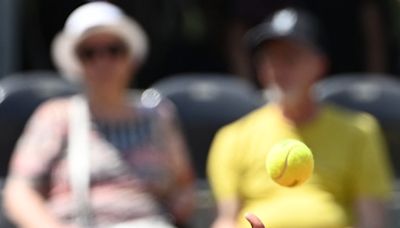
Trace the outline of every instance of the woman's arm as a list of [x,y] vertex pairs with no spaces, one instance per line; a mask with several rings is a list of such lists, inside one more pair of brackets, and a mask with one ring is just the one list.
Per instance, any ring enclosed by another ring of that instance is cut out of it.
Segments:
[[65,122],[63,117],[66,106],[64,101],[55,100],[46,102],[37,109],[29,121],[23,133],[18,141],[10,163],[10,168],[4,191],[4,204],[6,212],[14,223],[21,227],[56,227],[64,227],[51,213],[45,204],[45,200],[39,191],[42,181],[37,180],[43,180],[49,175],[52,160],[59,155],[61,146],[65,135]]
[[10,177],[7,181],[3,194],[4,194],[4,205],[7,214],[10,218],[18,227],[29,228],[34,228],[38,227],[45,228],[62,228],[67,227],[59,222],[48,210],[45,205],[44,200],[40,194],[33,188],[30,185],[26,180],[20,179],[16,177]]
[[176,116],[174,108],[171,103],[164,101],[161,105],[159,110],[162,122],[161,127],[163,131],[163,140],[168,156],[168,161],[175,179],[176,181],[176,185],[168,198],[168,202],[167,202],[170,212],[173,216],[177,224],[184,224],[189,220],[193,213],[195,206],[195,192],[194,185],[195,177],[186,143],[182,134],[179,122]]

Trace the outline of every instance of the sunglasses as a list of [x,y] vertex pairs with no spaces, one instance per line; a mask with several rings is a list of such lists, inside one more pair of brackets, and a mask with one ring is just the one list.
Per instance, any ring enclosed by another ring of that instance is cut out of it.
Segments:
[[123,57],[127,55],[128,50],[127,46],[123,43],[113,43],[109,44],[100,46],[83,46],[78,48],[77,51],[78,58],[83,62],[86,62],[91,61],[100,56],[105,56],[113,58]]

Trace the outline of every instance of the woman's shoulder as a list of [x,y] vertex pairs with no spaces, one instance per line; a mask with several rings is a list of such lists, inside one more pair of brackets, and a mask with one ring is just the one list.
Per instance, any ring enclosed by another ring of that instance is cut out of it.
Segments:
[[165,97],[160,97],[159,99],[151,98],[154,100],[149,101],[149,99],[144,97],[146,95],[142,95],[140,102],[135,102],[134,105],[136,110],[138,110],[140,115],[150,117],[168,120],[175,119],[177,115],[177,108],[173,102],[167,98]]
[[62,117],[66,116],[68,112],[67,112],[71,98],[72,97],[57,97],[55,98],[51,98],[41,103],[36,109],[34,113],[37,117],[49,118]]

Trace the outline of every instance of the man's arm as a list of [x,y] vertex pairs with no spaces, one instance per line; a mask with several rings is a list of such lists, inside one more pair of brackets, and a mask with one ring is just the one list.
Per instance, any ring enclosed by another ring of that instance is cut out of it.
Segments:
[[355,122],[359,125],[359,129],[363,131],[363,136],[358,142],[359,150],[357,150],[357,162],[353,162],[353,169],[352,173],[356,175],[353,177],[354,191],[354,214],[356,218],[356,227],[365,228],[381,228],[390,226],[388,218],[387,207],[388,202],[392,199],[393,185],[394,178],[386,143],[378,122],[375,118],[366,114],[362,114]]
[[370,199],[361,199],[356,202],[355,209],[357,217],[358,223],[356,227],[359,228],[381,228],[388,227],[387,221],[388,221],[387,209],[386,203],[380,200]]
[[217,203],[217,206],[218,214],[216,219],[212,225],[212,228],[233,228],[237,226],[237,217],[239,210],[239,201],[236,199],[231,199],[227,200],[224,200]]
[[212,226],[214,228],[228,228],[237,226],[237,220],[241,205],[240,204],[240,198],[238,195],[239,182],[240,178],[238,172],[237,159],[236,155],[238,144],[237,136],[238,130],[233,124],[220,130],[216,135],[213,141],[208,158],[207,169],[209,183],[217,203],[217,217]]

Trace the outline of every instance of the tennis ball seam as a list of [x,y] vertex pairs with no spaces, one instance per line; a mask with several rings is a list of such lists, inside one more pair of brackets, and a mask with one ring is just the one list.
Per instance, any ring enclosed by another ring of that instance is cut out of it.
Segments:
[[288,166],[288,159],[291,152],[293,148],[294,147],[291,147],[286,155],[285,160],[284,166],[281,171],[279,175],[274,178],[277,180],[278,180],[282,178],[285,173]]
[[[284,166],[281,172],[275,179],[279,181],[284,175],[288,167],[288,163],[289,157],[291,153],[294,148],[293,145],[289,150],[287,154],[286,154]],[[295,179],[291,184],[287,185],[288,187],[292,187],[296,186],[299,182],[299,181]]]

